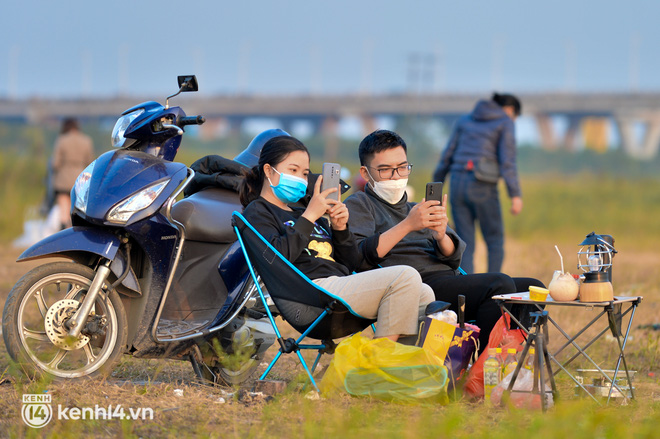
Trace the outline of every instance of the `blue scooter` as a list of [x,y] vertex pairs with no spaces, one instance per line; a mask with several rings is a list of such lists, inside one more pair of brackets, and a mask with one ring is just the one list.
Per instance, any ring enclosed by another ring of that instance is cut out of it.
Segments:
[[[265,351],[275,342],[275,335],[256,297],[256,289],[248,274],[246,263],[231,227],[231,212],[241,209],[237,193],[231,189],[207,188],[177,202],[177,197],[193,180],[195,172],[183,164],[174,162],[186,126],[204,124],[203,116],[188,117],[180,107],[169,107],[169,100],[182,92],[198,91],[196,76],[179,76],[179,92],[167,98],[165,106],[151,101],[130,108],[118,119],[112,134],[112,144],[117,150],[103,153],[80,174],[71,193],[73,227],[50,236],[25,251],[17,261],[56,257],[70,260],[46,263],[28,272],[14,286],[5,304],[3,316],[3,336],[9,354],[29,376],[47,374],[57,379],[70,379],[110,374],[123,353],[142,358],[188,359],[199,377],[214,382],[237,384],[249,379]],[[248,153],[253,145],[241,155],[257,160],[258,155]]]

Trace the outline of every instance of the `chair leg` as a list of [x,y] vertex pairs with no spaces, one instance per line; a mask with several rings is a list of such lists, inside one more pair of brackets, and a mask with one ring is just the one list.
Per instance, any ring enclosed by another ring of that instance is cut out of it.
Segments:
[[311,371],[313,374],[315,370],[323,353],[321,349],[319,349],[319,351],[314,362],[312,367]]
[[282,354],[282,351],[278,351],[276,355],[259,379],[260,380],[264,380],[265,378],[271,370]]
[[[285,340],[279,337],[280,349],[274,358],[260,378],[260,381],[264,379],[273,367],[283,353],[287,353],[296,352],[304,368],[311,380],[316,390],[319,390],[305,361],[300,352],[300,349],[319,349],[319,357],[321,353],[321,350],[326,348],[325,344],[321,345],[301,345],[300,343],[318,324],[321,321],[330,313],[330,309],[325,309],[321,314],[308,328],[305,332],[301,334],[298,340],[289,339]],[[319,358],[317,356],[313,370],[318,362]],[[277,328],[274,322],[272,322],[273,327]],[[279,334],[279,332],[276,328],[276,333]]]
[[300,350],[296,351],[296,353],[298,356],[302,365],[306,372],[310,380],[317,392],[321,392],[320,391],[314,379],[310,370],[307,365],[307,364],[302,355]]

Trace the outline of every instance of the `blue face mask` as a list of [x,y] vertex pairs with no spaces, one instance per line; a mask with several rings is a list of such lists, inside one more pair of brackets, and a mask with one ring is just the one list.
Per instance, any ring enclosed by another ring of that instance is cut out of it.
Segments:
[[280,177],[278,185],[274,186],[269,178],[268,180],[275,196],[281,201],[286,204],[295,203],[305,196],[307,188],[307,181],[302,178],[287,174],[281,173],[274,168],[271,168],[280,175]]

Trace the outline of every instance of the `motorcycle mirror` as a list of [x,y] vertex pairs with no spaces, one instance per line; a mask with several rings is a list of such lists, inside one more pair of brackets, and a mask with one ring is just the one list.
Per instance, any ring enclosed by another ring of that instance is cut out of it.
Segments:
[[183,75],[177,77],[178,83],[180,88],[178,92],[174,94],[167,97],[166,102],[165,109],[169,109],[169,99],[173,98],[182,92],[194,92],[198,91],[198,84],[195,75]]
[[186,75],[182,76],[177,77],[179,88],[180,86],[180,92],[194,92],[198,91],[198,83],[195,75]]

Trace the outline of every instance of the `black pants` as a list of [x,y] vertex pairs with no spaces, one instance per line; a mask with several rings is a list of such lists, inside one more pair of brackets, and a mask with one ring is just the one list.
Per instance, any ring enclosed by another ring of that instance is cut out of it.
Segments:
[[[441,272],[422,273],[423,282],[431,286],[435,293],[436,299],[452,303],[451,310],[458,312],[458,295],[464,295],[466,299],[465,314],[465,321],[475,321],[476,325],[481,329],[479,337],[480,347],[479,354],[486,348],[491,330],[502,314],[497,302],[491,298],[495,295],[514,293],[528,290],[530,285],[545,286],[539,280],[532,278],[514,278],[502,273],[491,273],[460,275],[455,275],[451,272]],[[526,311],[520,309],[521,316]]]

